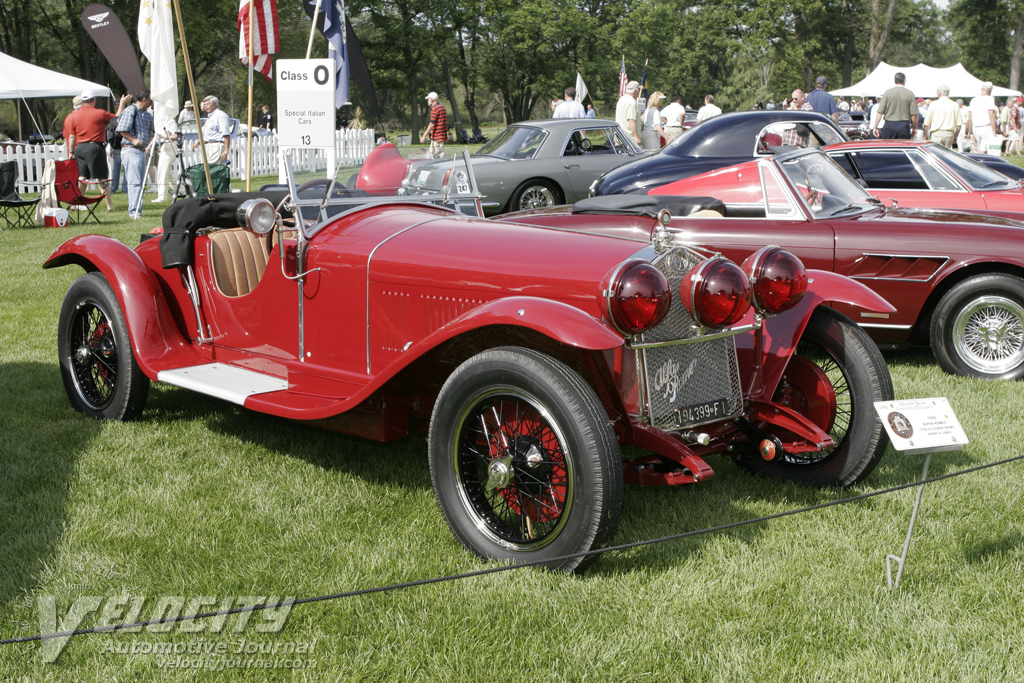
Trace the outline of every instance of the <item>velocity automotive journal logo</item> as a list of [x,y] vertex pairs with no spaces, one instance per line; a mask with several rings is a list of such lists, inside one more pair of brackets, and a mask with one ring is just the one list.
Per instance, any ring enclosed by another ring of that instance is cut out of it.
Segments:
[[[154,597],[125,595],[117,596],[80,596],[67,611],[59,611],[55,595],[38,597],[40,633],[44,636],[41,642],[40,656],[45,663],[53,663],[67,645],[72,631],[90,629],[116,630],[112,637],[122,632],[137,633],[144,631],[152,634],[183,633],[220,633],[226,630],[235,633],[251,631],[259,633],[277,633],[282,630],[293,608],[294,596],[284,598],[260,596],[199,596],[195,597],[173,596]],[[198,613],[217,613],[212,616],[199,619],[181,619]],[[110,629],[120,624],[140,624],[129,628]],[[147,643],[143,645],[181,646],[173,643]],[[162,648],[150,647],[149,652],[161,654]],[[266,608],[252,609],[261,605],[272,605]]]

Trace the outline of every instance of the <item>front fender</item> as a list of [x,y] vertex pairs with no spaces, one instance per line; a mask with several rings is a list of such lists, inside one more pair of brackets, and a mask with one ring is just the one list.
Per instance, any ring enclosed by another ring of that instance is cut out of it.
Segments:
[[[763,358],[764,396],[771,398],[815,309],[819,306],[835,303],[843,303],[875,312],[891,313],[897,310],[883,298],[860,282],[828,271],[808,270],[809,282],[807,293],[796,306],[776,316],[766,319],[763,324],[764,352]],[[737,337],[737,349],[741,358],[753,361],[755,334],[748,334]],[[750,368],[754,365],[741,362],[741,368]]]
[[90,234],[72,238],[59,246],[43,264],[44,270],[76,263],[88,272],[98,271],[103,274],[111,286],[124,314],[133,351],[140,368],[150,379],[155,380],[158,372],[163,369],[186,366],[206,362],[196,351],[175,322],[156,277],[134,251],[119,241],[105,236]]

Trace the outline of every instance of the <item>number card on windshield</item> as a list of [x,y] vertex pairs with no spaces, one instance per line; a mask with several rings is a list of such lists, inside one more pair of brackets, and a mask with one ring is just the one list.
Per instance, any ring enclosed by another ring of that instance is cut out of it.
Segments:
[[284,147],[307,148],[334,148],[335,86],[334,60],[330,59],[279,59],[275,63],[277,86],[279,146]]
[[969,442],[946,397],[876,402],[874,407],[886,430],[894,447],[905,454],[958,450]]

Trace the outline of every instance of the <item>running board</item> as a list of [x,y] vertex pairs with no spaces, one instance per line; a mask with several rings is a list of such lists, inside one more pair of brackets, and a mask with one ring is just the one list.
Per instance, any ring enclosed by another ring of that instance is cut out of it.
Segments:
[[157,376],[157,381],[188,389],[244,406],[246,399],[251,396],[259,394],[287,390],[289,385],[286,379],[264,374],[223,363],[207,364],[160,371]]

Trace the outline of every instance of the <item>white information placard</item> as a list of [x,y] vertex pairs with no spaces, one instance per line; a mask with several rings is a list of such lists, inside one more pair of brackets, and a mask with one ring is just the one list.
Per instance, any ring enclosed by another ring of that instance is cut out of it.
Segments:
[[280,147],[310,148],[334,148],[335,88],[334,60],[328,59],[280,59],[275,62],[278,100],[278,134]]
[[968,440],[946,397],[933,398],[878,402],[874,403],[875,410],[887,432],[893,445],[897,450],[908,454],[957,450],[967,444]]

